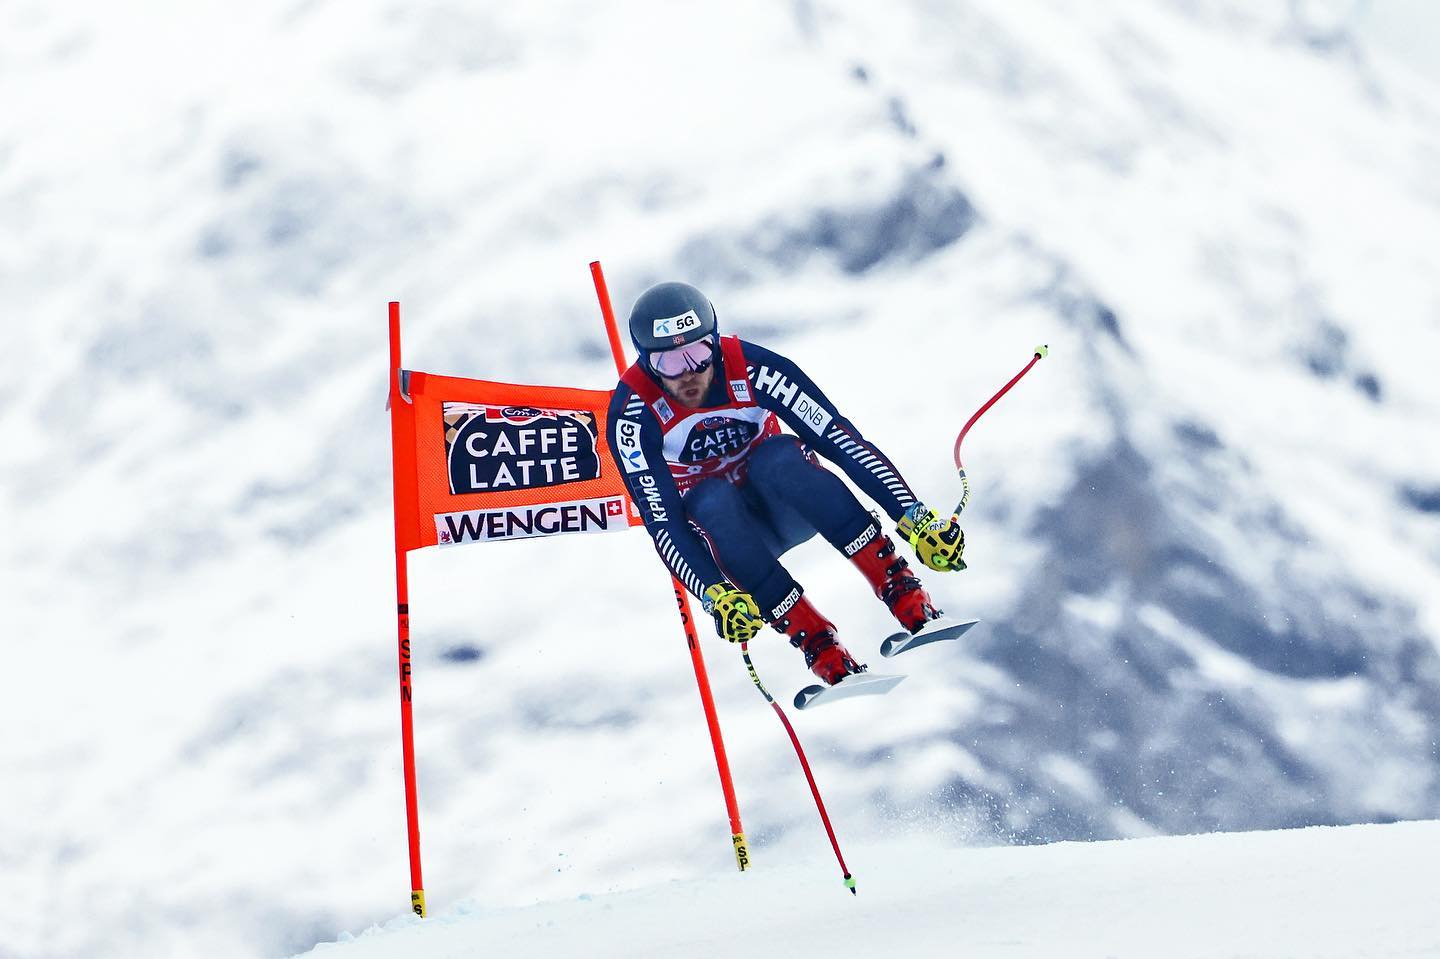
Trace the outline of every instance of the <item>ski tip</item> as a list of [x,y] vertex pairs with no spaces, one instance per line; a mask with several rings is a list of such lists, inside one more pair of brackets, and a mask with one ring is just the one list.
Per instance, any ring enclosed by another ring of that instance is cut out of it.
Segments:
[[890,635],[880,644],[880,652],[883,657],[892,657],[911,648],[946,639],[958,639],[981,621],[977,620],[955,621],[943,617],[932,621],[916,635],[901,631]]
[[813,685],[805,687],[796,694],[794,702],[796,708],[802,710],[818,705],[841,699],[869,695],[883,695],[905,678],[905,674],[876,674],[862,672],[849,675],[833,686]]

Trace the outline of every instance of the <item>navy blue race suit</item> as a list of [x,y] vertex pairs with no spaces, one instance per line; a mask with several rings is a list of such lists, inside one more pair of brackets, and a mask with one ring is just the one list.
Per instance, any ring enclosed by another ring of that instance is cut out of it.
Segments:
[[[818,462],[817,453],[836,465],[895,521],[918,500],[889,459],[854,427],[794,362],[772,351],[734,337],[723,337],[716,352],[715,375],[700,408],[689,410],[664,393],[656,379],[639,364],[628,370],[617,388],[609,410],[607,440],[659,555],[677,579],[699,598],[709,586],[727,579],[753,596],[769,620],[798,586],[778,557],[818,533],[848,557],[875,535],[872,517],[843,482]],[[794,434],[780,432],[781,423]]]

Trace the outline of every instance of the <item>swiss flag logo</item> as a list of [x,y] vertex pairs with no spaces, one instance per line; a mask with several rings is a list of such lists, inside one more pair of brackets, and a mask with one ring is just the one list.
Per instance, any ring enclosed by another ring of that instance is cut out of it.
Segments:
[[623,505],[622,501],[617,499],[606,502],[606,508],[608,516],[619,516],[623,515]]

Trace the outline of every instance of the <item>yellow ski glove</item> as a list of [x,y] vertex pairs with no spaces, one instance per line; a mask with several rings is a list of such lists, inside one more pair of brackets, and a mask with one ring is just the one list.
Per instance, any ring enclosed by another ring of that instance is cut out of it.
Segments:
[[731,583],[723,581],[708,588],[703,595],[703,609],[714,617],[717,633],[732,643],[749,642],[765,624],[759,613],[758,605],[750,594],[740,590]]
[[944,519],[924,505],[917,503],[908,510],[897,523],[897,530],[915,550],[918,559],[926,566],[937,571],[964,570],[967,566],[963,559],[964,535],[959,525],[957,516]]

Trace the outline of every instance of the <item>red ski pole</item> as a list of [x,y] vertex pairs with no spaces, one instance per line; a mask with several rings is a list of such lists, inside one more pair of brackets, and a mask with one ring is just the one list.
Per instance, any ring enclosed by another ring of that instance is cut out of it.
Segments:
[[741,653],[754,685],[774,709],[790,738],[810,788],[823,824],[842,872],[845,885],[853,895],[857,894],[855,881],[846,865],[822,798],[799,740],[783,710],[764,686],[760,679],[748,652],[748,643],[742,642],[740,646]]
[[954,511],[954,515],[958,516],[968,504],[970,493],[966,472],[962,464],[960,454],[962,441],[974,423],[1002,397],[1041,359],[1048,356],[1048,345],[1042,345],[1035,348],[1033,357],[1028,364],[972,415],[958,434],[954,448],[954,458],[962,488],[962,496]]

